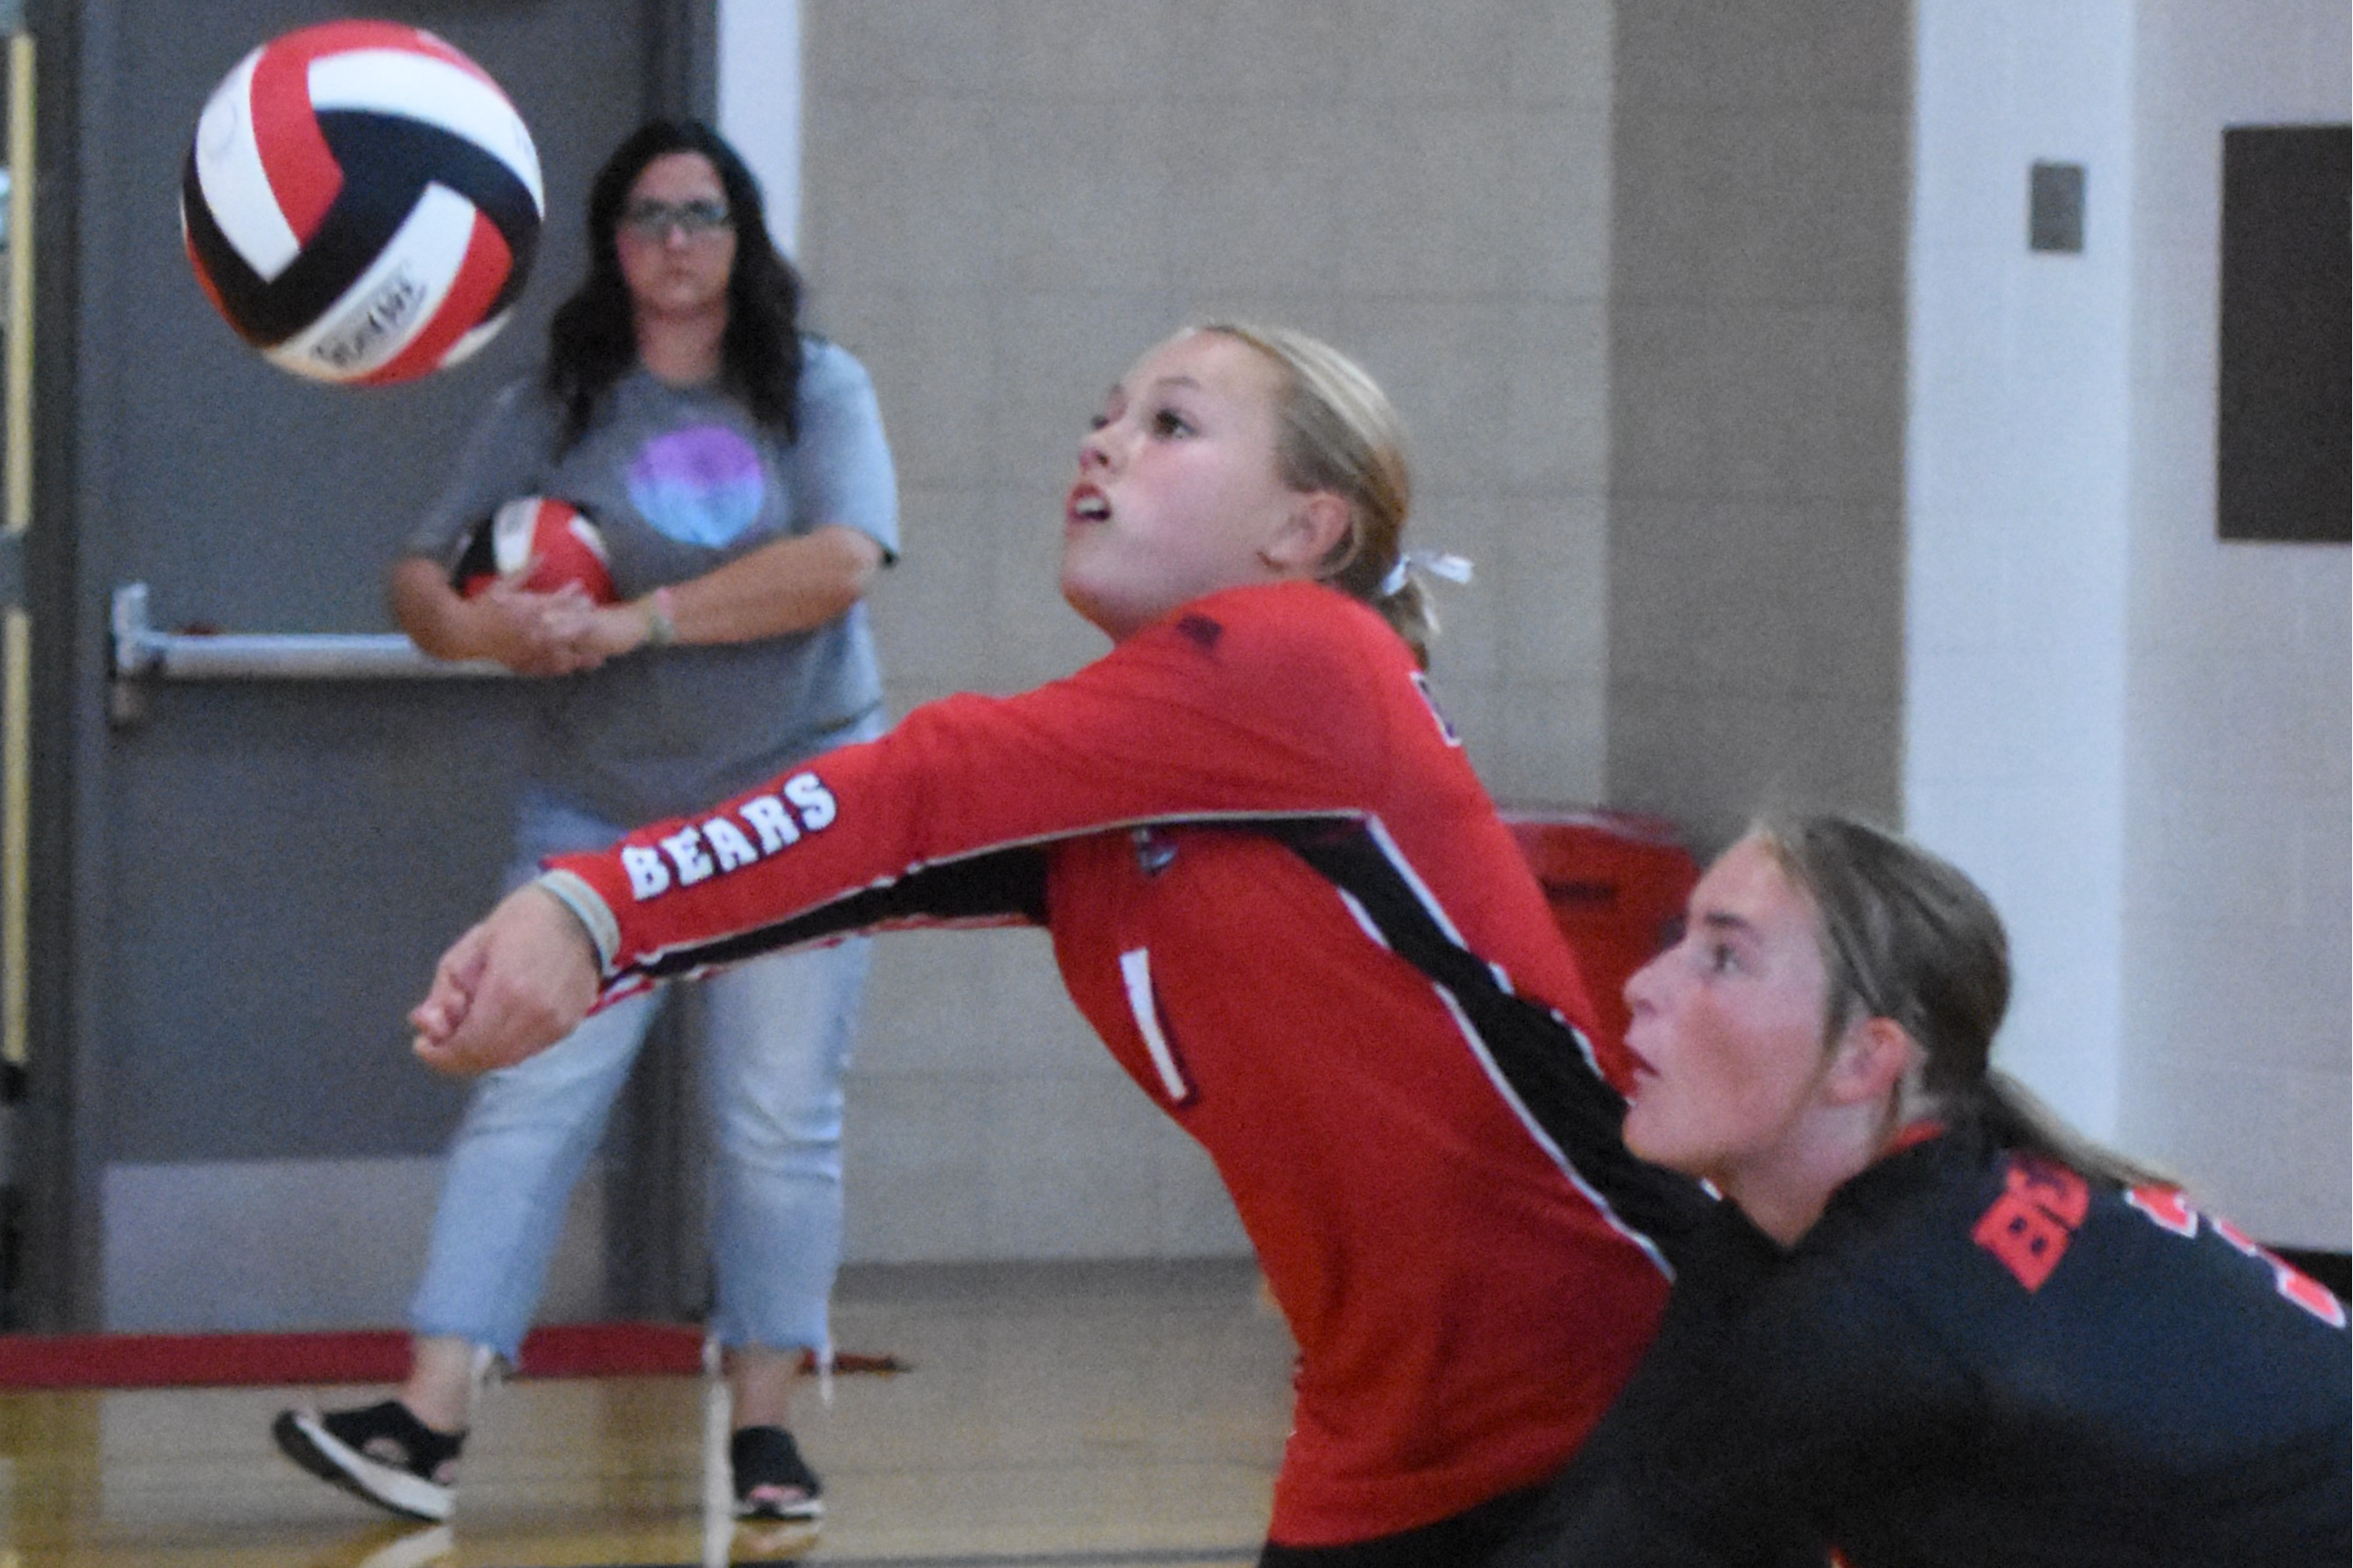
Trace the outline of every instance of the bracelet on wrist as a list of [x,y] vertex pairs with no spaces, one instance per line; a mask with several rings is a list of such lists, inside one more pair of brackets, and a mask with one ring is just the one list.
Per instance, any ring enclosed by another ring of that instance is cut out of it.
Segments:
[[645,646],[659,647],[673,645],[677,639],[677,630],[673,616],[670,593],[668,586],[657,588],[641,602],[646,616]]

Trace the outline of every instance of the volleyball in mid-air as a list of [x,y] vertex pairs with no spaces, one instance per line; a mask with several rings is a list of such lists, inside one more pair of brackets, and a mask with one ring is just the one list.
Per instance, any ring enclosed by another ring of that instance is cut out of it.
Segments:
[[452,574],[452,584],[463,596],[473,597],[498,581],[530,592],[555,592],[568,584],[578,584],[593,603],[608,604],[616,597],[605,542],[595,523],[578,508],[555,498],[527,496],[508,501],[473,528]]
[[538,156],[525,123],[494,79],[467,56],[429,33],[400,24],[351,19],[303,27],[271,39],[241,60],[215,89],[200,115],[184,170],[181,209],[185,242],[198,280],[226,320],[275,365],[302,376],[332,383],[378,384],[406,381],[458,362],[480,348],[502,325],[529,273],[545,206]]

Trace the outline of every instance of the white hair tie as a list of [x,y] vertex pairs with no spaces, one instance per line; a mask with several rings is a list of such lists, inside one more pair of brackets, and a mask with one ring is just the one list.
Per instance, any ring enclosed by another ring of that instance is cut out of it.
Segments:
[[1473,575],[1473,563],[1468,559],[1450,552],[1411,549],[1404,552],[1378,585],[1377,595],[1385,599],[1402,591],[1413,572],[1421,572],[1460,584],[1471,583]]

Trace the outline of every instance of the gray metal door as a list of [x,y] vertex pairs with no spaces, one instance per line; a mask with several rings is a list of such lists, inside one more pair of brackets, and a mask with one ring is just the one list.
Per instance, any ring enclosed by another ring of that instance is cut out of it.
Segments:
[[434,1164],[462,1096],[410,1061],[402,1018],[440,947],[494,894],[515,774],[515,689],[503,679],[369,678],[114,678],[116,621],[134,584],[152,628],[391,638],[382,574],[489,394],[535,360],[553,306],[581,273],[586,187],[597,162],[644,113],[706,109],[711,78],[711,0],[374,0],[365,14],[431,28],[488,68],[534,131],[550,212],[534,273],[507,331],[471,363],[405,387],[349,391],[301,383],[264,364],[213,314],[189,273],[176,224],[178,169],[197,111],[215,82],[251,47],[284,29],[348,14],[331,0],[32,0],[27,19],[40,53],[36,455],[23,576],[33,621],[29,1024],[14,1178],[22,1226],[10,1327],[201,1330],[393,1321],[419,1258]]

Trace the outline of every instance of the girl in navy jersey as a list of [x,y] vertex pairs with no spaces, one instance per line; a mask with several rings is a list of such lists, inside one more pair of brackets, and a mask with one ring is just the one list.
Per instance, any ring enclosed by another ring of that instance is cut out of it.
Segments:
[[555,1040],[594,1003],[651,979],[875,927],[933,920],[1028,921],[1049,929],[1069,992],[1124,1068],[1216,1160],[1299,1347],[1294,1426],[1278,1479],[1265,1563],[1462,1568],[1481,1562],[1597,1420],[1651,1336],[1667,1282],[1651,1231],[1685,1222],[1697,1189],[1627,1160],[1617,1138],[1616,1045],[1580,1032],[1588,1003],[1539,890],[1429,693],[1416,644],[1429,626],[1399,548],[1409,489],[1393,411],[1350,361],[1300,335],[1227,324],[1186,331],[1149,352],[1115,387],[1081,449],[1063,518],[1062,595],[1115,646],[1070,678],[1006,700],[961,695],[918,709],[881,740],[822,755],[728,803],[639,830],[607,854],[559,857],[450,950],[412,1019],[428,1063],[470,1072],[521,1058]]
[[1628,984],[1635,1078],[1624,1136],[1633,1152],[1712,1182],[1729,1201],[1677,1256],[1678,1277],[1662,1333],[1633,1384],[1506,1560],[1511,1563],[1677,1568],[1788,1562],[1789,1550],[1835,1548],[1852,1568],[2276,1568],[2344,1564],[2349,1557],[2347,1315],[2334,1297],[2143,1169],[2071,1133],[1987,1063],[2010,989],[2003,929],[1986,898],[1956,868],[1901,840],[1845,819],[1820,817],[1761,826],[1721,858],[1691,895],[1686,934]]

